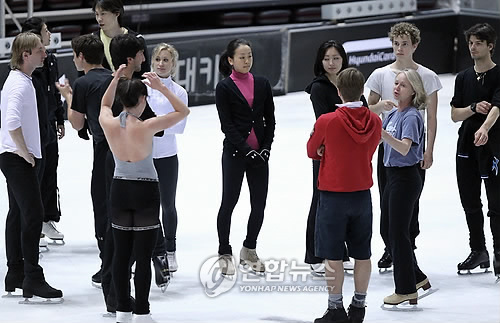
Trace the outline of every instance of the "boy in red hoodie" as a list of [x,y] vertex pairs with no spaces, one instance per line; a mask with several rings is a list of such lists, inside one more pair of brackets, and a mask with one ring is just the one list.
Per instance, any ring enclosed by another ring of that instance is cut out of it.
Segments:
[[[343,102],[335,112],[324,114],[317,121],[307,145],[308,157],[315,159],[320,159],[321,163],[318,180],[318,188],[320,192],[320,199],[316,221],[316,255],[326,259],[326,278],[329,294],[328,309],[322,318],[315,319],[315,323],[333,323],[362,322],[365,314],[365,301],[371,270],[372,206],[370,190],[373,184],[371,160],[381,138],[381,119],[359,101],[364,89],[364,77],[356,68],[349,68],[339,73],[337,80],[338,93]],[[343,262],[344,241],[346,242],[351,255],[355,260],[354,278],[355,292],[347,314],[343,306],[342,291],[344,277]]]

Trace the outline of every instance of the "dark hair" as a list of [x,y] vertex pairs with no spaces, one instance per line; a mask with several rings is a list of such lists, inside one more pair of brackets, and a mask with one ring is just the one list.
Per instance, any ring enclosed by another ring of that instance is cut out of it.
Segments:
[[362,73],[358,69],[350,67],[340,72],[337,77],[337,90],[341,93],[342,97],[345,102],[350,102],[359,101],[362,94],[363,94],[365,79]]
[[236,50],[239,46],[247,45],[251,48],[252,47],[250,42],[244,39],[238,38],[240,39],[234,39],[229,42],[226,48],[226,49],[221,55],[219,62],[219,70],[221,74],[225,77],[228,77],[232,72],[232,67],[229,63],[228,61],[228,57],[233,58]]
[[131,108],[136,107],[138,103],[141,96],[146,96],[148,94],[146,85],[139,79],[125,79],[121,78],[117,86],[116,93],[117,97],[125,108]]
[[135,57],[139,51],[145,51],[143,44],[138,37],[130,34],[121,34],[113,37],[110,43],[110,53],[114,68],[117,70],[121,64],[127,64],[127,58],[135,58]]
[[124,13],[123,1],[119,0],[95,0],[92,7],[92,10],[95,14],[96,8],[100,8],[101,10],[111,12],[119,15],[117,19],[120,26],[122,25],[122,17]]
[[467,30],[464,33],[467,42],[469,42],[471,36],[475,36],[477,38],[482,41],[486,41],[487,44],[493,44],[493,47],[490,52],[492,56],[496,45],[497,35],[495,31],[491,25],[487,23],[480,23],[471,27]]
[[314,65],[314,76],[318,76],[322,75],[326,73],[322,62],[327,50],[333,47],[338,51],[342,59],[342,64],[341,71],[348,67],[348,61],[346,53],[341,43],[334,40],[328,40],[321,44],[317,51],[316,59]]
[[77,57],[81,52],[87,63],[97,65],[102,63],[104,56],[104,46],[102,42],[97,35],[90,34],[78,36],[71,40],[71,46]]
[[38,17],[31,17],[24,21],[21,32],[29,32],[27,31],[34,33],[38,35],[41,35],[42,28],[45,23],[45,22],[42,18]]

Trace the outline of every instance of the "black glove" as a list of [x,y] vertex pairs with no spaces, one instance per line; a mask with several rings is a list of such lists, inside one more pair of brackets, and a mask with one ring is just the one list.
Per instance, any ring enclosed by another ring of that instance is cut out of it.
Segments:
[[85,119],[83,128],[78,131],[78,136],[83,139],[86,140],[90,140],[89,134],[90,134],[88,123],[87,119]]
[[250,150],[246,155],[246,159],[249,164],[255,167],[260,166],[265,164],[265,161],[259,153],[254,150]]
[[270,150],[266,149],[261,149],[260,153],[259,153],[262,158],[265,162],[268,162],[270,155]]

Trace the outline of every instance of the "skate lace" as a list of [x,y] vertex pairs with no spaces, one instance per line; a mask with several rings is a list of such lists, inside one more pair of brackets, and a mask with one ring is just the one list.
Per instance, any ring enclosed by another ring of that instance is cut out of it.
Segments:
[[247,257],[248,255],[248,261],[255,263],[260,262],[260,260],[255,250],[248,250]]

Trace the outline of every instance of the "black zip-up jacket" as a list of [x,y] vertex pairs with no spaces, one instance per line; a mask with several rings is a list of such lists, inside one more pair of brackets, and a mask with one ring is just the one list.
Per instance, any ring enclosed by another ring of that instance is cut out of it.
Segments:
[[[314,79],[305,89],[306,92],[310,94],[310,100],[311,100],[316,118],[317,119],[323,114],[331,112],[334,112],[337,108],[336,104],[341,104],[343,100],[339,97],[337,88],[328,78],[324,73]],[[363,102],[363,106],[368,107],[368,105],[363,95],[360,100]]]
[[247,101],[234,82],[229,76],[217,83],[215,99],[221,125],[221,129],[225,136],[223,144],[224,148],[240,155],[245,155],[252,149],[246,142],[253,126],[260,148],[270,150],[274,137],[275,126],[274,105],[272,91],[269,82],[266,78],[258,76],[254,76],[254,99],[252,108],[249,106]]

